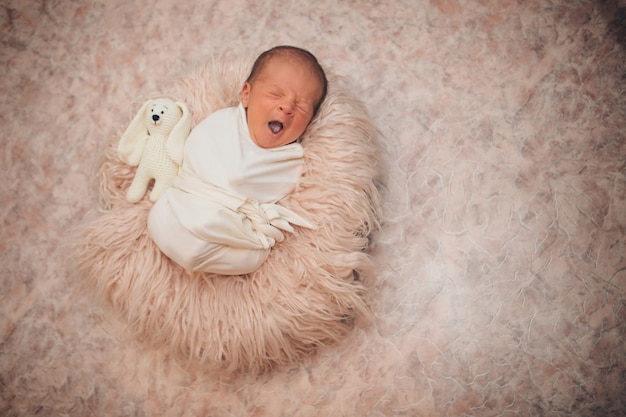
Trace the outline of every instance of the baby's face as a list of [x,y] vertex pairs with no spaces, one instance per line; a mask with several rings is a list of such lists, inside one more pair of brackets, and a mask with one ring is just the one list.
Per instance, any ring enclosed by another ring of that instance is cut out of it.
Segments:
[[245,83],[242,89],[241,97],[243,106],[247,109],[247,118],[250,135],[256,144],[263,148],[274,148],[288,144],[296,140],[302,135],[312,118],[315,106],[322,94],[322,86],[316,77],[305,67],[299,66],[294,62],[277,58],[270,61],[252,83]]

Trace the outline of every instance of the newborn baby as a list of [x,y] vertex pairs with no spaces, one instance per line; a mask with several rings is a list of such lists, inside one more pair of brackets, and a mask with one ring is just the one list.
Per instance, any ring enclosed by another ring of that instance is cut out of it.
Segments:
[[264,262],[275,243],[283,239],[282,230],[293,232],[290,223],[306,227],[313,226],[294,213],[275,203],[293,190],[301,174],[304,152],[298,141],[315,115],[326,95],[327,81],[323,70],[315,57],[306,50],[289,46],[279,46],[266,51],[258,57],[241,91],[241,101],[238,106],[219,110],[209,116],[194,128],[186,141],[184,159],[181,172],[172,185],[151,209],[148,218],[148,233],[163,253],[187,270],[232,275],[253,272]]

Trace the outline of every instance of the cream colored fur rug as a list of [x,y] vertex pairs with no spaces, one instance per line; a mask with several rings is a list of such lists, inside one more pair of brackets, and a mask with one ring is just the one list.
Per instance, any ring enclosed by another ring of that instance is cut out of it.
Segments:
[[[371,273],[371,262],[366,253],[369,235],[378,222],[378,195],[374,181],[378,173],[376,132],[363,107],[346,89],[337,77],[330,77],[328,96],[302,140],[305,156],[303,174],[295,190],[280,203],[307,218],[317,227],[313,230],[299,229],[274,247],[263,267],[248,276],[225,276],[187,272],[163,255],[149,237],[146,228],[147,215],[152,204],[146,195],[140,204],[126,203],[125,194],[136,170],[119,161],[114,142],[108,151],[100,174],[103,208],[82,232],[77,250],[80,278],[90,280],[103,297],[117,309],[139,335],[154,346],[168,346],[173,354],[196,366],[210,368],[218,366],[233,371],[259,372],[281,365],[292,364],[319,346],[332,345],[343,337],[352,325],[355,315],[368,312],[365,302],[366,290],[360,281]],[[237,104],[240,90],[252,64],[250,57],[235,57],[231,55],[215,57],[193,75],[182,79],[165,94],[188,105],[196,123],[220,107]]]

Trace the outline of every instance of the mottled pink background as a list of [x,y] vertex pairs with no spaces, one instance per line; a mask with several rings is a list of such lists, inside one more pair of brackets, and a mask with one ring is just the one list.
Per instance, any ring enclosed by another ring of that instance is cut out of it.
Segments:
[[[626,415],[626,51],[626,4],[622,1],[480,1],[476,0],[286,1],[219,0],[85,1],[0,1],[0,120],[2,181],[0,187],[0,412],[5,416],[617,416]],[[381,133],[381,158],[385,169],[380,189],[384,202],[384,229],[374,236],[372,253],[380,272],[366,283],[372,292],[374,323],[360,321],[350,337],[291,368],[260,376],[218,374],[189,369],[126,335],[123,320],[88,296],[70,276],[73,268],[66,246],[81,218],[96,205],[95,166],[114,135],[128,124],[139,99],[157,93],[167,81],[187,73],[216,53],[234,49],[255,52],[283,43],[303,46],[315,53],[328,70],[341,75],[366,105]]]

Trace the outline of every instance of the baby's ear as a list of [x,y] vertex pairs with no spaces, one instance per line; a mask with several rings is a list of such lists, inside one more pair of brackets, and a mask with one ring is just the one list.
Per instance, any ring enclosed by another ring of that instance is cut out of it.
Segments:
[[249,97],[251,86],[249,82],[245,82],[242,88],[241,93],[241,101],[244,108],[247,108],[248,106]]

